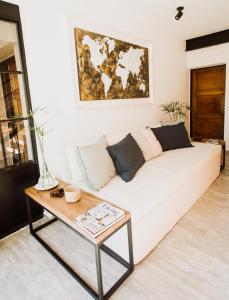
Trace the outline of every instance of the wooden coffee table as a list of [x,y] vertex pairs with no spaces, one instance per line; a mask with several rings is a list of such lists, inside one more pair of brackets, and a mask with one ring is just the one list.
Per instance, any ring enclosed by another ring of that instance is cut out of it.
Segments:
[[[60,198],[54,198],[50,197],[50,191],[38,191],[33,187],[28,187],[25,191],[27,202],[27,206],[30,232],[33,237],[37,239],[41,244],[74,278],[96,299],[102,300],[103,299],[108,299],[117,289],[122,283],[134,270],[131,222],[131,213],[125,210],[125,217],[119,221],[95,238],[74,223],[74,219],[79,215],[105,201],[87,192],[82,191],[80,201],[75,203],[70,204],[66,202],[64,197]],[[39,231],[58,220],[67,225],[79,235],[93,245],[95,250],[96,266],[97,275],[98,293],[86,282],[47,244],[37,233]],[[105,294],[103,291],[103,284],[101,260],[101,256],[100,251],[102,250],[125,267],[127,270]],[[105,241],[125,225],[127,225],[128,244],[129,256],[129,261],[127,261],[111,249],[104,245]],[[54,216],[54,218],[43,224],[35,228],[33,226],[31,214],[31,201],[35,202]],[[65,182],[60,182],[59,186],[63,186]]]

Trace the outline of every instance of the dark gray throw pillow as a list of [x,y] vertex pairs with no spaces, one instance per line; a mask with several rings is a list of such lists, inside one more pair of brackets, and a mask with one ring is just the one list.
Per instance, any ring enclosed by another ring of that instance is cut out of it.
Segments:
[[184,122],[183,122],[176,125],[164,126],[155,128],[151,128],[157,139],[160,143],[164,152],[165,151],[176,149],[189,147],[193,147],[189,139],[188,134],[184,125]]
[[131,181],[139,169],[145,162],[145,160],[140,148],[135,140],[131,135],[132,134],[128,134],[125,138],[118,143],[111,146],[108,146],[107,149],[114,163],[116,170],[117,174],[126,182]]

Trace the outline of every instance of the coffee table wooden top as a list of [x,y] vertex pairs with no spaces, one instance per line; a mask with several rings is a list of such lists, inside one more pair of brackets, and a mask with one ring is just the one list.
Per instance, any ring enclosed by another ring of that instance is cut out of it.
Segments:
[[[98,205],[105,201],[108,202],[82,190],[81,191],[81,197],[79,201],[75,203],[68,203],[65,201],[65,197],[58,198],[54,198],[50,196],[50,191],[37,191],[34,187],[30,187],[25,190],[25,194],[57,217],[58,218],[63,221],[75,230],[81,235],[92,242],[93,244],[97,244],[101,243],[110,236],[115,231],[125,223],[131,218],[131,214],[127,211],[121,208],[121,209],[125,211],[125,217],[123,218],[98,236],[94,238],[84,230],[78,225],[74,223],[74,219],[81,214]],[[65,185],[64,181],[59,181],[59,188]],[[110,202],[114,206],[119,208],[119,207]]]

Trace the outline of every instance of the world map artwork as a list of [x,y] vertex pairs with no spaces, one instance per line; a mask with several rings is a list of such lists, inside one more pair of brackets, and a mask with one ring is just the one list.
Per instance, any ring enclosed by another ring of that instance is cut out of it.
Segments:
[[77,57],[78,72],[80,96],[81,101],[120,99],[147,98],[149,97],[149,73],[148,52],[147,48],[136,45],[106,36],[81,29],[75,28],[76,51]]

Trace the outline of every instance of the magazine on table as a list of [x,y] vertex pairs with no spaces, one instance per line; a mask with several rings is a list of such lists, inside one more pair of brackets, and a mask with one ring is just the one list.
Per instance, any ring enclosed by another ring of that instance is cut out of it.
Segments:
[[117,222],[125,216],[125,212],[122,210],[113,206],[108,203],[104,202],[99,205],[89,210],[75,218],[75,223],[85,230],[91,235],[95,238],[97,236]]

